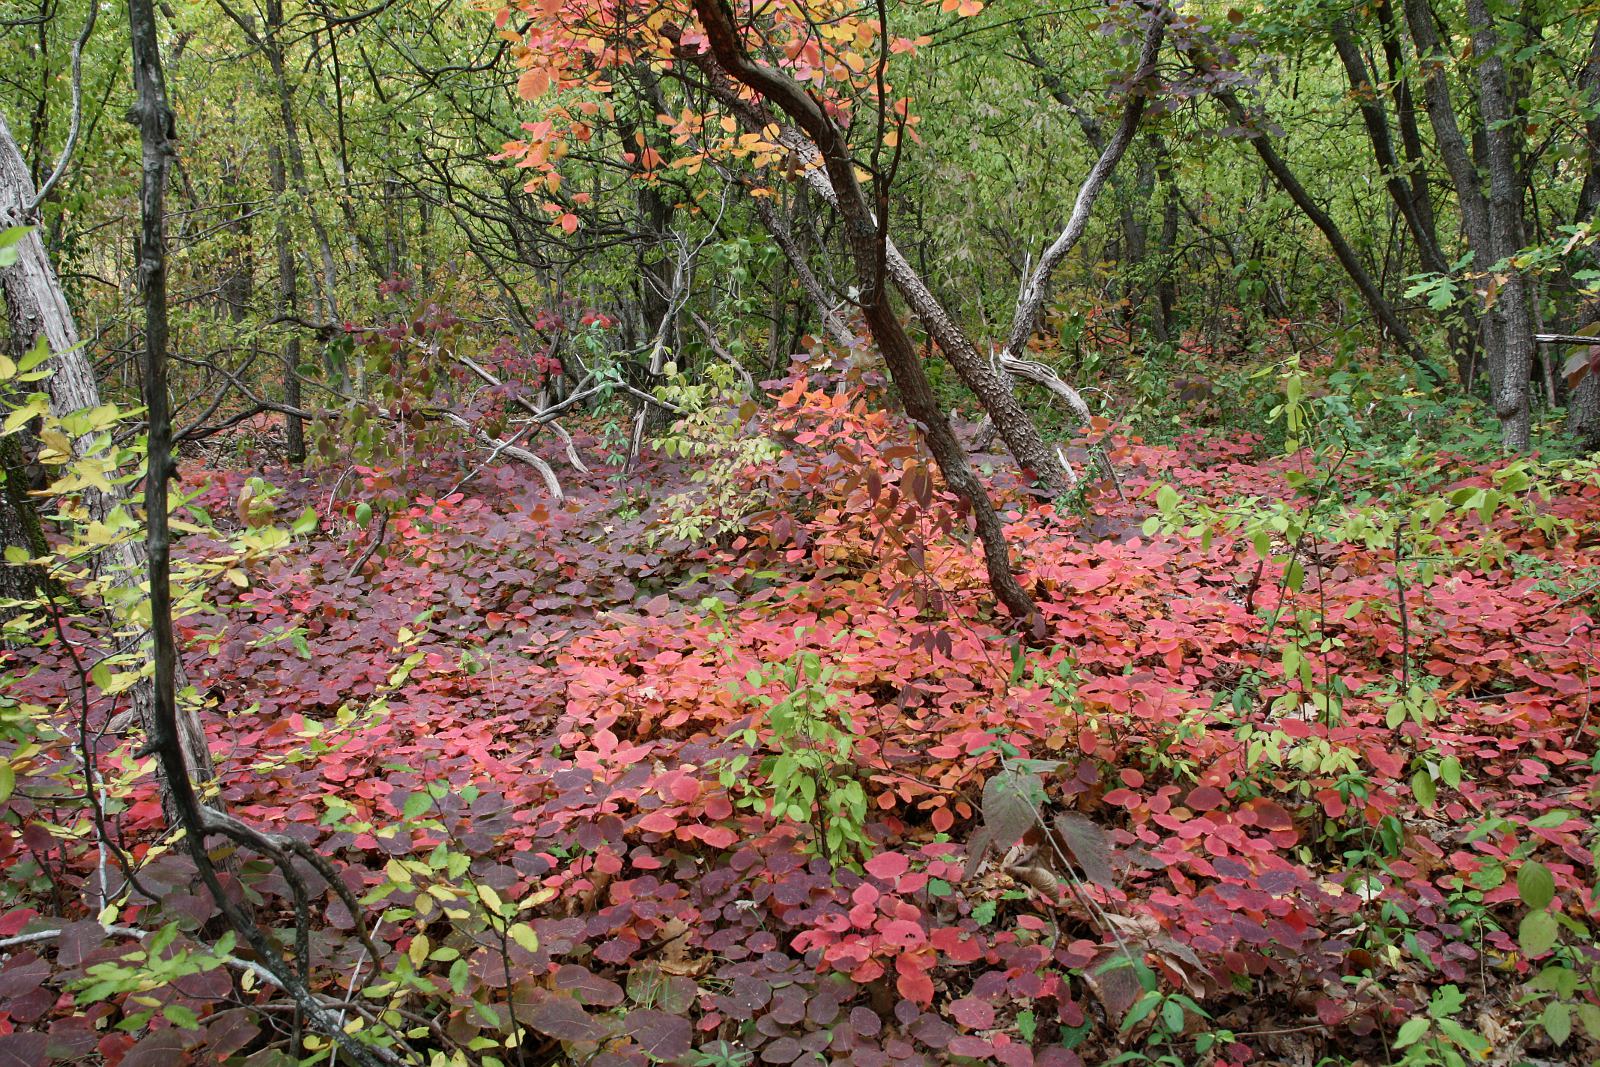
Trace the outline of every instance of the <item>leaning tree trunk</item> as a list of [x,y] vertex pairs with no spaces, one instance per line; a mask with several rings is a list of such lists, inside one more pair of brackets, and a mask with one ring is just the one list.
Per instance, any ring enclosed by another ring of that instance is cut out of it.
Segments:
[[[52,412],[58,416],[100,406],[101,400],[88,358],[81,347],[76,325],[37,229],[14,246],[19,251],[18,261],[0,272],[13,343],[26,351],[43,338],[51,352],[51,374],[47,384]],[[4,117],[0,113],[0,228],[34,223],[27,211],[35,196],[33,181]],[[144,582],[145,554],[141,545],[124,540],[97,554],[97,574],[122,585],[139,586]],[[179,720],[185,756],[193,779],[204,782],[215,777],[203,726],[193,708],[185,708]],[[92,519],[102,521],[129,503],[120,485],[109,493],[87,488],[84,501]],[[141,679],[130,691],[134,711],[147,730],[151,724],[153,691],[148,679]],[[74,443],[77,451],[86,454],[94,438],[87,434]]]
[[[884,267],[889,278],[964,384],[977,397],[1019,467],[1052,492],[1065,492],[1076,482],[1058,453],[1044,438],[1016,392],[1008,366],[986,358],[889,237],[883,241]],[[737,118],[746,132],[757,133],[776,126],[778,143],[796,154],[804,168],[802,179],[826,203],[841,211],[839,195],[817,148],[802,131],[774,116],[764,105],[748,100],[720,67],[700,53],[685,53],[681,59],[696,66],[705,77],[707,92]],[[819,314],[827,315],[826,304],[818,307]]]
[[[1393,342],[1415,363],[1431,373],[1425,354],[1352,248],[1329,213],[1320,206],[1300,182],[1284,158],[1276,151],[1265,130],[1255,129],[1247,135],[1252,147],[1278,185],[1322,234],[1339,262],[1360,293],[1369,310]],[[1213,95],[1235,125],[1249,129],[1250,123],[1243,104],[1232,90],[1219,90]]]
[[[1447,73],[1454,60],[1441,41],[1429,0],[1403,0],[1404,14],[1411,33],[1423,79],[1423,100],[1434,134],[1434,143],[1454,186],[1461,220],[1460,228],[1472,257],[1473,269],[1480,274],[1486,274],[1495,261],[1489,254],[1491,244],[1488,201],[1483,193],[1477,169],[1455,115]],[[1483,356],[1494,377],[1504,362],[1503,340],[1489,315],[1480,319]],[[1470,391],[1479,372],[1474,352],[1457,353],[1459,375],[1463,386]]]
[[694,0],[694,8],[704,26],[711,55],[727,74],[766,97],[804,130],[822,159],[844,224],[858,282],[861,308],[909,416],[922,424],[928,446],[948,485],[970,506],[983,551],[989,583],[996,597],[1017,620],[1043,631],[1043,616],[1011,570],[1009,547],[1001,520],[939,406],[917,352],[888,299],[884,262],[887,242],[884,189],[878,188],[878,211],[874,214],[855,175],[855,162],[837,125],[805,90],[785,74],[754,61],[744,51],[728,0]]

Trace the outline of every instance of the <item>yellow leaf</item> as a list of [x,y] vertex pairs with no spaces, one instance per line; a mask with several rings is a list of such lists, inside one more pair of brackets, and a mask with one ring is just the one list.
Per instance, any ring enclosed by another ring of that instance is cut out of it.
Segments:
[[515,923],[509,927],[508,934],[515,943],[530,953],[537,952],[539,944],[537,936],[533,929],[526,923]]

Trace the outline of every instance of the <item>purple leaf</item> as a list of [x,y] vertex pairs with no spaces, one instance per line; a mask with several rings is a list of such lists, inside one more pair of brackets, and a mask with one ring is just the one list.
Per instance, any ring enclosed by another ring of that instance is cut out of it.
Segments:
[[689,1020],[684,1017],[650,1009],[638,1009],[628,1013],[624,1020],[624,1030],[655,1060],[672,1060],[686,1055],[690,1049],[692,1032]]

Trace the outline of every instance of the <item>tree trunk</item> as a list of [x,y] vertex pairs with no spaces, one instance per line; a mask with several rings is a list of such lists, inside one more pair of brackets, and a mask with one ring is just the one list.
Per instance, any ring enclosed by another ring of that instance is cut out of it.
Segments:
[[[1424,353],[1348,243],[1332,218],[1310,195],[1275,149],[1264,131],[1255,130],[1248,136],[1251,144],[1273,178],[1296,205],[1323,234],[1334,254],[1356,286],[1368,308],[1389,336],[1416,364],[1433,373]],[[1242,103],[1231,90],[1221,90],[1214,95],[1236,125],[1250,127]]]
[[[977,396],[1019,467],[1051,492],[1065,492],[1074,481],[1054,449],[1049,446],[1017,396],[1010,376],[985,357],[936,297],[890,237],[884,237],[883,254],[888,277],[937,344],[963,383]],[[758,133],[772,125],[778,129],[776,141],[796,154],[804,168],[803,180],[826,202],[843,212],[835,186],[826,169],[815,165],[820,161],[817,146],[792,125],[778,122],[768,109],[743,97],[723,70],[698,53],[684,55],[684,60],[695,64],[706,78],[708,92],[738,119],[747,132]]]
[[[1387,191],[1416,244],[1421,265],[1426,272],[1451,277],[1454,273],[1440,246],[1428,191],[1407,84],[1398,74],[1400,58],[1391,51],[1388,58],[1392,77],[1397,77],[1396,96],[1408,161],[1404,165],[1396,154],[1382,100],[1348,22],[1342,18],[1335,21],[1332,32],[1334,45],[1357,103],[1377,163],[1382,170]],[[1470,366],[1479,326],[1469,304],[1459,300],[1447,316],[1446,327],[1449,345],[1460,376],[1463,366]],[[1391,15],[1385,29],[1386,47],[1396,50]],[[1409,182],[1404,174],[1411,169]],[[1381,5],[1387,14],[1387,2]]]
[[[49,550],[34,500],[30,498],[25,456],[17,435],[0,436],[0,548],[21,548],[34,557],[43,557]],[[55,592],[54,585],[41,567],[31,564],[17,564],[4,559],[0,564],[0,598],[28,602],[46,592]],[[15,610],[0,605],[0,621],[13,617]]]
[[971,508],[982,545],[990,587],[1014,618],[1042,630],[1042,616],[1011,570],[1003,525],[938,404],[917,352],[887,297],[883,268],[887,239],[884,199],[887,191],[878,188],[879,210],[874,214],[856,177],[855,164],[840,130],[808,92],[786,75],[755,62],[743,51],[733,14],[725,0],[693,0],[715,61],[734,78],[765,96],[803,129],[824,161],[831,189],[835,191],[855,268],[862,310],[909,416],[922,425],[931,452],[947,483]]
[[251,212],[246,200],[247,186],[243,170],[238,161],[230,156],[222,161],[221,182],[224,196],[229,202],[229,219],[225,226],[233,244],[226,253],[225,274],[218,289],[227,317],[236,324],[248,318],[254,294],[254,257]]
[[1176,245],[1180,222],[1180,203],[1174,175],[1165,145],[1160,139],[1156,139],[1157,173],[1163,193],[1162,226],[1159,234],[1157,248],[1156,301],[1153,320],[1156,336],[1163,344],[1176,344],[1180,339],[1181,326],[1176,319],[1177,296],[1175,263]]
[[[52,353],[52,372],[47,384],[53,414],[59,416],[100,406],[101,400],[88,358],[80,344],[76,325],[36,229],[14,246],[20,254],[16,263],[0,272],[14,346],[27,351],[42,337]],[[0,227],[34,224],[22,211],[35,195],[32,179],[4,117],[0,113]],[[144,583],[145,552],[134,542],[121,542],[98,554],[95,563],[98,574],[116,584],[137,587]],[[193,708],[185,708],[179,718],[185,758],[192,778],[204,782],[215,777],[203,726]],[[117,485],[110,493],[86,489],[83,499],[91,517],[100,522],[127,504],[123,489]],[[134,710],[147,732],[151,725],[153,691],[149,678],[143,678],[130,690]],[[93,437],[87,434],[74,443],[82,454],[92,445]]]
[[[1516,164],[1517,150],[1512,127],[1513,110],[1497,32],[1484,0],[1467,0],[1467,10],[1473,26],[1474,53],[1478,61],[1479,99],[1486,144],[1485,158],[1489,179],[1490,237],[1489,262],[1497,264],[1514,255],[1522,245],[1521,185]],[[1509,266],[1488,314],[1503,346],[1499,380],[1493,382],[1495,411],[1502,423],[1502,442],[1507,451],[1524,452],[1530,445],[1530,417],[1529,377],[1534,357],[1533,325],[1526,277],[1518,270]]]
[[[1488,201],[1484,197],[1476,167],[1456,119],[1447,74],[1451,58],[1442,46],[1429,0],[1404,0],[1404,10],[1423,75],[1423,95],[1437,149],[1456,191],[1462,231],[1476,272],[1486,273],[1495,260],[1487,256],[1490,245]],[[1492,368],[1503,365],[1503,344],[1487,320],[1480,323],[1480,336],[1485,360]],[[1464,388],[1471,389],[1479,372],[1475,353],[1469,350],[1456,352],[1458,376]]]
[[[1600,22],[1596,23],[1591,42],[1588,58],[1580,77],[1579,88],[1587,104],[1593,109],[1585,127],[1585,137],[1588,155],[1588,169],[1580,194],[1575,220],[1579,224],[1600,217]],[[1568,429],[1586,452],[1600,451],[1600,375],[1589,373],[1572,390],[1568,400]],[[1600,300],[1593,300],[1577,311],[1571,332],[1577,333],[1584,325],[1600,322]],[[1600,267],[1600,258],[1587,251],[1579,262],[1590,268]]]
[[337,271],[326,229],[313,205],[291,87],[287,76],[285,55],[280,35],[284,20],[281,0],[266,0],[264,50],[274,79],[280,119],[284,134],[284,154],[300,207],[311,224],[323,264],[322,291],[326,321],[332,322],[340,318],[335,293]]
[[[276,207],[275,234],[278,279],[277,314],[281,317],[297,316],[298,294],[298,266],[286,203],[287,181],[282,151],[274,144],[268,148],[269,179]],[[289,329],[281,350],[284,402],[286,407],[296,409],[302,406],[298,370],[302,356],[301,341],[297,329]],[[290,463],[300,464],[306,457],[304,421],[298,414],[285,414],[286,457]]]

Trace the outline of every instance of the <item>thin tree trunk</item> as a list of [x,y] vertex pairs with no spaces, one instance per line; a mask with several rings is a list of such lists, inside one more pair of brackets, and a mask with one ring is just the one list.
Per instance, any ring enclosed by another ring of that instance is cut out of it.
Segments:
[[[283,154],[278,145],[268,147],[269,179],[276,207],[275,234],[278,280],[277,315],[294,318],[298,313],[298,266],[286,202],[287,183]],[[301,342],[297,329],[288,332],[281,350],[284,401],[286,408],[301,408],[301,391],[298,370],[302,356]],[[285,419],[286,456],[290,463],[302,463],[306,456],[304,421],[298,414],[286,414]]]
[[243,168],[235,158],[228,156],[222,161],[221,182],[224,197],[229,201],[229,217],[226,228],[232,243],[226,254],[225,274],[218,289],[228,319],[236,324],[244,321],[249,315],[254,294],[254,257],[251,213],[247,201],[247,186]]
[[1381,97],[1373,84],[1364,58],[1358,48],[1348,22],[1342,18],[1335,21],[1332,28],[1332,39],[1358,108],[1375,158],[1382,172],[1386,190],[1414,238],[1423,267],[1430,272],[1448,274],[1449,267],[1438,246],[1435,234],[1425,222],[1412,194],[1413,190],[1403,177],[1403,168],[1395,153]]
[[[1588,169],[1580,193],[1575,222],[1580,224],[1600,217],[1600,21],[1593,32],[1588,57],[1579,82],[1580,91],[1592,111],[1585,128]],[[1588,373],[1572,388],[1568,401],[1568,429],[1585,451],[1600,452],[1600,375]],[[1575,314],[1572,332],[1576,333],[1582,326],[1600,322],[1600,299],[1590,301]],[[1600,258],[1587,252],[1579,262],[1592,268],[1600,265]]]
[[[1459,126],[1453,106],[1447,72],[1452,60],[1440,41],[1429,0],[1404,0],[1404,10],[1423,75],[1423,95],[1437,149],[1456,191],[1462,229],[1475,271],[1485,275],[1495,260],[1487,255],[1490,244],[1489,207],[1481,186],[1478,171]],[[1504,343],[1492,322],[1484,319],[1479,328],[1485,360],[1496,378],[1504,362]],[[1479,372],[1474,352],[1457,352],[1457,372],[1464,388],[1471,389]]]
[[[1018,466],[1054,493],[1070,489],[1073,479],[1056,453],[1046,442],[1016,394],[1011,377],[982,354],[890,238],[885,238],[883,252],[887,274],[962,380],[986,410]],[[796,154],[805,169],[803,179],[824,201],[843,212],[833,181],[825,168],[816,165],[821,160],[817,147],[795,126],[778,122],[765,106],[748,101],[729,80],[727,73],[698,53],[684,55],[684,61],[694,63],[706,79],[708,91],[752,134],[776,125],[778,142]]]
[[[1424,353],[1368,272],[1330,215],[1317,203],[1300,183],[1284,159],[1274,148],[1265,131],[1255,130],[1249,136],[1250,142],[1270,174],[1301,211],[1323,234],[1334,254],[1361,294],[1369,310],[1394,342],[1419,366],[1431,370]],[[1236,125],[1249,127],[1249,122],[1241,102],[1231,90],[1221,90],[1214,95]]]
[[[1396,154],[1382,100],[1348,22],[1342,18],[1335,21],[1332,33],[1334,45],[1357,103],[1375,158],[1384,174],[1385,188],[1416,243],[1421,266],[1428,272],[1449,277],[1454,273],[1438,242],[1434,216],[1420,159],[1420,144],[1412,145],[1417,135],[1411,109],[1409,91],[1402,77],[1396,89],[1402,124],[1402,139],[1407,141],[1407,151],[1414,161],[1403,164]],[[1461,367],[1470,364],[1479,326],[1469,304],[1462,300],[1452,308],[1446,323],[1448,342],[1460,376]],[[1390,54],[1391,77],[1397,77],[1398,57]],[[1386,29],[1386,47],[1398,48],[1398,43]],[[1408,168],[1412,170],[1410,182],[1404,174]]]
[[337,321],[339,314],[335,291],[337,279],[337,270],[327,232],[312,202],[299,126],[294,107],[293,92],[287,76],[285,55],[282,44],[283,13],[281,0],[266,0],[264,49],[274,80],[281,124],[284,132],[284,150],[289,173],[302,210],[311,224],[323,264],[322,289],[326,321]]
[[1162,225],[1158,240],[1157,251],[1156,300],[1154,321],[1156,335],[1163,344],[1176,344],[1180,336],[1180,325],[1176,320],[1177,297],[1174,258],[1180,222],[1180,207],[1173,170],[1163,142],[1158,138],[1155,143],[1157,154],[1157,174],[1163,193]]

